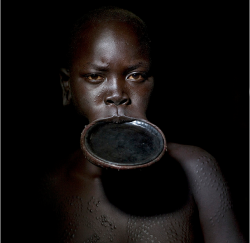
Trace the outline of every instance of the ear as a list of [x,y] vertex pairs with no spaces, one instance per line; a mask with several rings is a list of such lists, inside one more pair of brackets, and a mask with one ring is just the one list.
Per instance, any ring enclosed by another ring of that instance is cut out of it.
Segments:
[[62,88],[62,92],[63,104],[65,106],[70,104],[71,102],[71,98],[70,81],[70,74],[69,70],[65,68],[61,68],[59,72],[60,79],[60,83]]

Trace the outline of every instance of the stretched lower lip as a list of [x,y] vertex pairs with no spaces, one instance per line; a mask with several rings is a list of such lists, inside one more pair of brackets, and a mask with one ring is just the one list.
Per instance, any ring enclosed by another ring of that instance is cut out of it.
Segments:
[[[161,130],[153,124],[145,120],[126,116],[114,116],[110,117],[99,119],[86,126],[81,135],[81,148],[85,156],[91,163],[104,168],[125,169],[140,168],[148,166],[158,161],[162,157],[165,152],[167,147],[165,137]],[[106,124],[108,123],[113,123],[113,124]],[[114,123],[118,123],[119,125],[115,124]]]

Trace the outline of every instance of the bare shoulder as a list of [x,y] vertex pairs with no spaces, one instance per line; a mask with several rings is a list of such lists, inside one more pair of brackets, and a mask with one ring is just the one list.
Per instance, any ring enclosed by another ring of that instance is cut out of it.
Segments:
[[224,183],[223,175],[216,160],[213,156],[203,149],[195,146],[189,145],[185,145],[173,143],[168,143],[168,152],[169,156],[176,160],[180,164],[184,170],[190,182],[193,187],[199,187],[204,184],[206,187],[210,185],[216,186],[216,183]]
[[216,163],[214,157],[202,148],[196,146],[179,144],[175,143],[168,143],[168,154],[175,159],[183,166],[195,166],[200,163],[207,161],[213,161],[210,164]]
[[198,205],[202,207],[205,204],[212,200],[222,200],[224,197],[227,202],[229,208],[230,204],[229,199],[229,189],[225,180],[222,172],[217,161],[213,156],[203,149],[195,146],[178,144],[170,143],[168,147],[168,154],[179,163],[185,172],[191,188],[193,194]]
[[213,156],[203,149],[195,146],[178,144],[170,143],[168,147],[168,152],[169,156],[176,160],[181,166],[185,172],[191,188],[192,193],[199,208],[203,208],[207,204],[211,204],[210,202],[212,201],[220,203],[223,201],[223,204],[227,204],[227,207],[231,207],[229,199],[229,190],[226,182],[216,160]]
[[168,146],[168,154],[180,164],[185,172],[193,195],[199,211],[200,222],[202,226],[204,233],[205,242],[230,242],[234,243],[239,242],[244,242],[233,212],[229,189],[226,181],[215,158],[206,151],[201,148],[194,146],[169,143]]

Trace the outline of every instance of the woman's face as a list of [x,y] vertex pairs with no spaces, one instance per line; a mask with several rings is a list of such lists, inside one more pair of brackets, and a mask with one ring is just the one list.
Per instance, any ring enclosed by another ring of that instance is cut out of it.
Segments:
[[129,24],[114,21],[110,22],[91,25],[82,32],[82,42],[78,45],[77,50],[74,55],[70,72],[69,86],[73,103],[79,113],[88,118],[89,122],[102,118],[126,116],[130,117],[146,119],[146,111],[151,92],[154,84],[153,77],[149,75],[150,67],[150,59],[148,55],[141,46],[135,33]]

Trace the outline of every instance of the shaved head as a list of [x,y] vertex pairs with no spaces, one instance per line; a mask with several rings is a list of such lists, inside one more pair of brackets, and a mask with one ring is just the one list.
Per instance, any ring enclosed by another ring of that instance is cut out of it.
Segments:
[[142,51],[148,54],[150,58],[151,54],[150,53],[151,43],[145,23],[137,16],[131,12],[117,7],[103,7],[91,11],[85,14],[75,22],[70,35],[66,49],[66,51],[62,66],[70,68],[73,59],[77,51],[79,44],[85,40],[86,36],[86,30],[90,28],[95,28],[95,26],[101,23],[105,26],[110,24],[113,22],[117,22],[126,23],[130,25],[134,32],[138,37],[141,47]]

